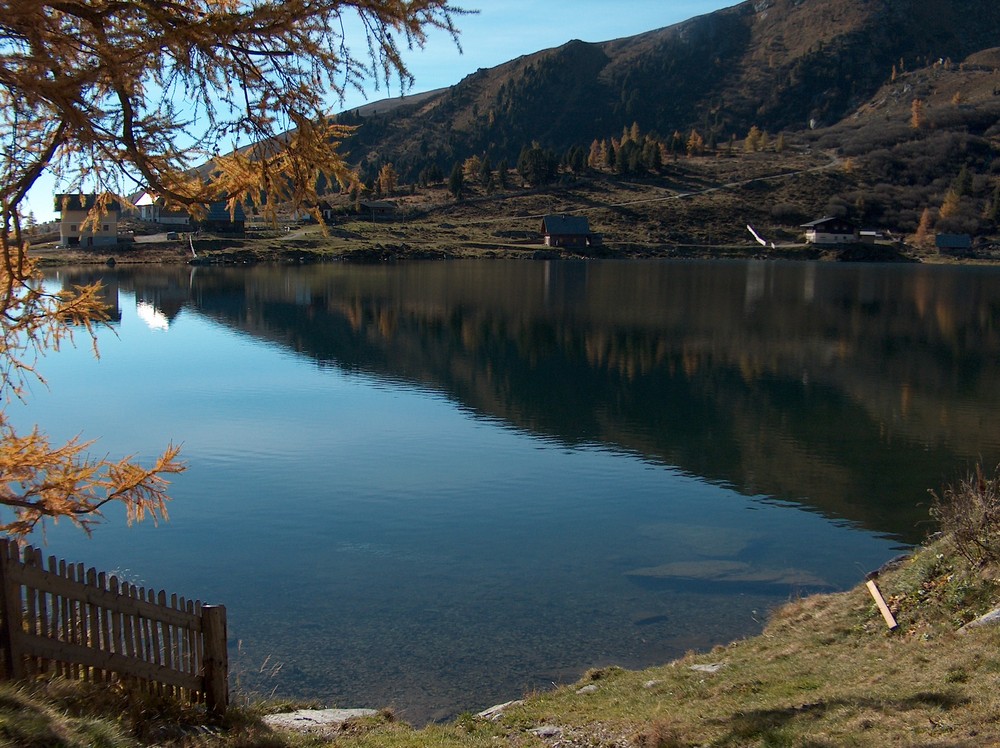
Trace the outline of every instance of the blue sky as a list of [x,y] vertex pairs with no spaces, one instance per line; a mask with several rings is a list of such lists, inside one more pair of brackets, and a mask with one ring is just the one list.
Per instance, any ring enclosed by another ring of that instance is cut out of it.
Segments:
[[[455,0],[455,4],[469,10],[478,10],[478,14],[457,17],[462,51],[458,50],[446,33],[432,33],[424,49],[411,50],[404,57],[415,79],[409,93],[417,93],[456,84],[467,75],[481,68],[489,68],[523,55],[558,46],[575,39],[591,42],[606,41],[660,28],[700,15],[737,4],[735,0],[616,0],[612,3],[602,0],[476,0],[469,2]],[[29,207],[38,221],[54,219],[52,195],[59,188],[47,174],[39,182],[29,197]],[[366,102],[400,95],[397,82],[387,90],[383,83],[377,90],[373,82],[362,92],[350,92],[342,103],[333,102],[336,110],[352,109]],[[363,46],[354,50],[360,55],[364,50]]]

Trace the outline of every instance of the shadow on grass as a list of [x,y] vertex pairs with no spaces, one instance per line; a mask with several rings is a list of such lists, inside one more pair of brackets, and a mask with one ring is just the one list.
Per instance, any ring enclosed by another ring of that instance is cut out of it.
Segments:
[[[845,708],[854,711],[897,713],[923,709],[949,710],[969,703],[969,698],[946,692],[927,691],[896,700],[874,699],[839,699],[804,704],[782,709],[765,709],[743,712],[727,718],[710,720],[711,724],[724,726],[729,730],[714,745],[743,745],[752,740],[770,746],[794,745],[803,748],[826,748],[837,744],[824,740],[809,740],[808,735],[808,723],[817,721],[829,712]],[[963,743],[942,740],[920,744],[929,748],[956,748]]]

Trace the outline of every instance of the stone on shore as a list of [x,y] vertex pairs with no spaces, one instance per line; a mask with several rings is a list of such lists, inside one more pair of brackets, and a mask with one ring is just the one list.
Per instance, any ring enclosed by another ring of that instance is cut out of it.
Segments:
[[262,720],[272,728],[287,730],[309,735],[328,736],[340,730],[345,722],[352,719],[377,715],[379,711],[372,709],[341,709],[332,708],[317,710],[299,710],[294,712],[266,715]]
[[970,629],[985,626],[991,626],[1000,624],[1000,608],[997,608],[984,615],[979,618],[972,621],[963,626],[959,630],[959,634],[964,634]]
[[497,721],[508,708],[523,704],[524,700],[514,700],[492,706],[476,714],[477,718],[493,721]]

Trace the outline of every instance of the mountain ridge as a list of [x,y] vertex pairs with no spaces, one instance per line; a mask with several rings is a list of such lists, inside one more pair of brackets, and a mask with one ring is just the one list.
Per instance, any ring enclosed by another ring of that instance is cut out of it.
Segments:
[[896,72],[950,58],[958,60],[995,44],[1000,32],[1000,7],[988,0],[951,0],[941,4],[920,0],[751,0],[659,29],[604,42],[573,41],[473,72],[451,87],[439,91],[346,111],[339,118],[362,127],[347,146],[349,158],[369,175],[390,161],[405,181],[415,180],[419,170],[431,162],[442,168],[473,155],[514,161],[522,148],[534,142],[558,152],[616,135],[635,121],[641,129],[664,137],[697,129],[712,144],[743,136],[754,125],[774,131],[799,131],[836,124],[872,96]]

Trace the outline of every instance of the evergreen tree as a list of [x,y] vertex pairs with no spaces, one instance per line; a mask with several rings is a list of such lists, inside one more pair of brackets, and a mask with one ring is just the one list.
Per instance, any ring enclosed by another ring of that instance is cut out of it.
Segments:
[[554,180],[558,170],[558,160],[554,153],[541,147],[538,143],[533,143],[531,147],[526,147],[522,150],[518,160],[517,169],[523,180],[528,184],[535,186],[546,184]]
[[488,156],[484,156],[480,163],[480,168],[477,176],[479,183],[485,187],[487,187],[493,182],[493,173],[491,161]]
[[996,225],[1000,222],[1000,183],[998,183],[995,188],[991,199],[984,212],[984,218]]
[[952,189],[958,196],[962,197],[971,195],[972,191],[972,176],[967,165],[963,165],[952,184]]
[[508,185],[508,179],[509,165],[507,159],[505,158],[498,163],[497,170],[497,184],[500,189],[503,190],[507,189]]
[[655,172],[659,172],[662,167],[661,145],[652,138],[647,138],[642,150],[642,164],[645,169]]
[[448,187],[449,193],[453,196],[455,200],[461,200],[464,186],[464,174],[462,164],[455,162],[448,181]]

